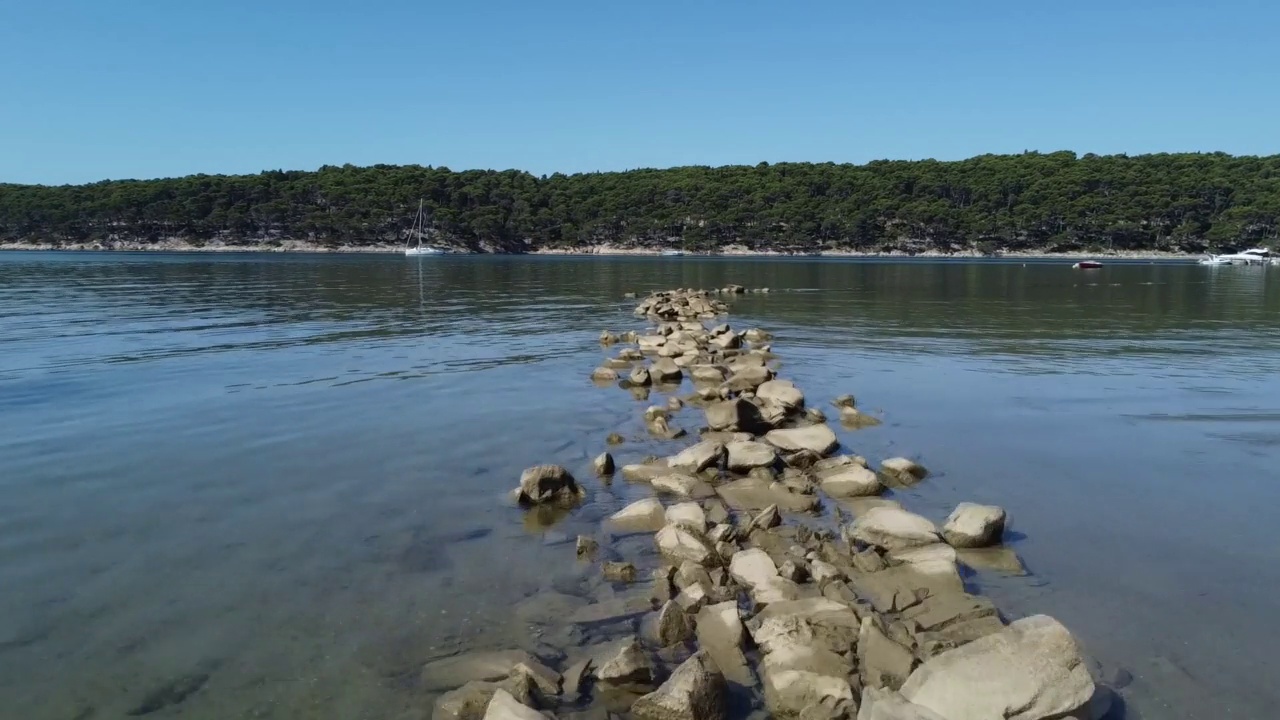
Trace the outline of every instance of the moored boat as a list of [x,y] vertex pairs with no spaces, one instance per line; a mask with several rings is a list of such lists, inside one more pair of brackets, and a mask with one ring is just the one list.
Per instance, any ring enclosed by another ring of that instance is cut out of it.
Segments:
[[1092,260],[1084,260],[1078,262],[1073,265],[1073,269],[1098,269],[1103,266],[1101,262]]

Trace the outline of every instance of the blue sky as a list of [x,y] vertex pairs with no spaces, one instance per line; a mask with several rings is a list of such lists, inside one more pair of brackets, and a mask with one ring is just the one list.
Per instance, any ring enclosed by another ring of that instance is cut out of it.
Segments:
[[326,164],[416,163],[462,168],[518,168],[540,173],[788,160],[858,162],[881,158],[957,159],[977,154],[1066,149],[1098,153],[1220,150],[1240,154],[1280,153],[1280,3],[1253,1],[1078,0],[1067,4],[996,0],[891,2],[729,2],[538,2],[506,0],[451,2],[292,0],[0,0],[0,182],[76,183],[103,179],[314,168]]

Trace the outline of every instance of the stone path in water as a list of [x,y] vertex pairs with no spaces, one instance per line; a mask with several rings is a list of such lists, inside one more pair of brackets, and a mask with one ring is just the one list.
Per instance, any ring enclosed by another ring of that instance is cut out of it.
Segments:
[[[824,411],[807,403],[804,391],[777,375],[769,334],[759,329],[738,330],[723,321],[730,299],[747,290],[732,286],[714,291],[675,290],[655,293],[637,302],[636,315],[654,324],[643,332],[601,333],[601,344],[622,347],[590,377],[605,387],[621,386],[644,397],[652,388],[672,393],[668,403],[647,408],[644,417],[649,434],[683,444],[668,457],[618,467],[608,452],[594,460],[597,475],[651,485],[655,495],[629,505],[606,520],[601,536],[614,540],[652,534],[659,560],[649,574],[640,573],[647,556],[601,561],[600,573],[623,592],[591,602],[560,594],[547,622],[576,644],[537,656],[518,650],[465,654],[433,662],[423,669],[422,684],[430,690],[448,690],[435,702],[435,720],[606,718],[615,714],[647,720],[700,720],[773,715],[819,720],[842,718],[864,720],[1098,720],[1108,711],[1109,690],[1097,684],[1071,632],[1049,616],[1035,616],[1007,623],[989,600],[966,592],[957,561],[1018,568],[1016,554],[999,547],[1006,517],[999,507],[961,503],[941,527],[885,497],[885,490],[927,482],[928,470],[907,458],[886,459],[874,470],[864,457],[843,453]],[[565,467],[542,465],[526,470],[512,496],[524,506],[575,507],[588,491]],[[855,430],[878,421],[858,411],[853,396],[843,395],[832,403],[843,426]],[[633,546],[582,536],[576,554],[587,559]],[[671,421],[677,414],[702,414],[700,438],[690,438]],[[694,391],[677,398],[687,379]]]

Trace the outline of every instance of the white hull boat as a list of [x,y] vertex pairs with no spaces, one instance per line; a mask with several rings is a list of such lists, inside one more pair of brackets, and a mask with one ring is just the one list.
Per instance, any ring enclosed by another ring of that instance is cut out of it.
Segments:
[[1264,265],[1275,264],[1278,258],[1272,255],[1271,251],[1266,248],[1255,248],[1237,253],[1218,255],[1210,255],[1199,261],[1199,264],[1209,266],[1232,265]]
[[427,233],[428,220],[425,212],[423,202],[421,201],[407,240],[404,254],[409,257],[420,256],[443,255],[445,251],[436,247],[422,245],[423,235]]

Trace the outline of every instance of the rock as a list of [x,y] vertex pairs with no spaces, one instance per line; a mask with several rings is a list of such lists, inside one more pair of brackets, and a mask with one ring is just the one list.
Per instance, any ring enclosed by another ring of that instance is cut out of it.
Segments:
[[736,600],[705,606],[698,613],[696,619],[696,635],[698,646],[709,654],[729,681],[742,686],[753,686],[756,682],[742,649],[746,635],[739,613]]
[[782,524],[782,518],[777,504],[772,504],[762,511],[751,520],[749,527],[764,530],[769,530]]
[[707,531],[707,520],[703,508],[695,502],[678,503],[668,508],[666,512],[666,523],[686,525],[700,533]]
[[725,695],[725,678],[708,652],[699,651],[682,663],[658,689],[638,699],[632,707],[632,715],[640,720],[724,720],[727,715]]
[[595,674],[599,682],[612,685],[652,685],[654,678],[654,667],[651,660],[638,643],[633,640],[621,647],[609,657],[598,663],[598,668]]
[[793,493],[780,485],[773,484],[759,477],[746,477],[717,486],[713,489],[730,508],[740,511],[759,511],[776,504],[779,508],[788,512],[811,512],[817,510],[820,504],[817,496]]
[[673,473],[653,478],[650,483],[655,489],[682,497],[697,498],[709,497],[714,494],[714,490],[704,481],[691,475],[680,473]]
[[860,619],[853,609],[843,603],[823,597],[775,601],[750,620],[749,627],[753,638],[761,648],[770,653],[794,644],[817,647],[836,654],[846,655],[856,643],[861,627]]
[[711,467],[718,467],[725,456],[726,452],[725,445],[713,440],[703,440],[668,459],[667,463],[670,467],[695,473]]
[[787,560],[778,567],[778,573],[783,578],[797,583],[804,582],[808,575],[802,564],[798,564],[793,560]]
[[628,562],[605,562],[603,566],[603,576],[612,582],[629,583],[635,582],[637,575],[637,570],[634,565]]
[[864,687],[900,689],[914,669],[915,659],[911,651],[891,639],[883,633],[873,618],[866,617],[862,621],[857,647],[860,672]]
[[658,532],[655,538],[660,553],[674,563],[679,563],[686,560],[702,566],[720,565],[718,554],[701,535],[693,532],[681,525],[667,525]]
[[667,439],[676,439],[682,437],[686,434],[685,430],[678,428],[672,428],[669,424],[667,417],[664,415],[655,417],[646,423],[647,428],[651,434]]
[[609,367],[598,367],[591,373],[591,380],[599,382],[610,382],[617,381],[619,378],[617,371]]
[[774,562],[766,552],[757,548],[753,548],[734,553],[729,565],[729,571],[733,578],[745,587],[750,588],[770,583],[779,576],[777,567]]
[[524,504],[536,504],[552,502],[576,502],[585,494],[578,485],[573,477],[565,468],[555,465],[540,465],[523,470],[520,480],[520,486],[516,492],[518,501]]
[[707,423],[712,431],[740,431],[753,433],[766,431],[770,426],[763,420],[758,407],[744,399],[739,398],[711,404],[705,410]]
[[512,674],[521,673],[527,676],[544,696],[551,696],[560,694],[562,680],[561,675],[538,661],[522,662],[512,668]]
[[652,384],[652,380],[649,369],[642,366],[638,366],[632,370],[628,377],[628,383],[634,386],[646,387]]
[[848,678],[853,669],[842,656],[819,648],[798,644],[792,644],[774,650],[763,657],[762,668],[766,707],[776,715],[797,715],[806,707],[826,701],[853,703],[854,697]]
[[[503,687],[497,682],[471,681],[458,688],[445,693],[436,700],[432,714],[432,720],[482,720],[494,695],[500,688],[510,693],[517,683],[511,682],[505,683],[508,687]],[[527,694],[522,698],[513,693],[513,697],[522,704],[530,700]]]
[[833,431],[825,425],[816,425],[808,427],[772,430],[764,436],[765,441],[785,451],[792,452],[803,450],[809,450],[824,456],[831,454],[839,445],[838,441]]
[[759,400],[780,405],[791,413],[804,407],[804,394],[787,380],[770,380],[760,385],[756,390],[756,395]]
[[609,524],[610,528],[626,532],[656,532],[666,526],[665,510],[661,502],[655,498],[646,498],[630,504],[610,517]]
[[722,389],[726,389],[734,392],[753,391],[769,381],[773,376],[773,372],[763,365],[742,366],[737,370],[721,385]]
[[840,412],[840,424],[847,429],[855,430],[878,426],[883,422],[877,417],[861,412],[854,408],[842,408]]
[[885,568],[874,572],[861,572],[850,577],[850,583],[859,597],[872,604],[875,609],[882,613],[900,612],[919,603],[922,598],[964,595],[964,585],[954,563],[934,563],[930,564],[911,564]]
[[821,424],[827,422],[827,415],[820,408],[810,408],[806,410],[804,417],[807,421],[813,424]]
[[934,524],[926,518],[901,509],[887,506],[873,508],[855,520],[852,527],[852,538],[865,544],[884,548],[891,551],[911,548],[941,542],[941,538]]
[[624,478],[631,481],[640,481],[647,482],[657,478],[671,473],[671,469],[666,463],[646,462],[647,463],[632,464],[623,466],[620,471]]
[[876,473],[864,467],[857,465],[848,465],[822,475],[820,483],[824,492],[833,497],[861,497],[878,495],[885,489]]
[[1077,643],[1068,630],[1051,617],[1040,615],[1015,621],[1002,631],[941,654],[926,662],[914,671],[902,688],[902,697],[952,720],[986,720],[990,718],[1007,718],[1011,720],[1037,720],[1066,717],[1086,707],[1094,695],[1095,687]]
[[562,679],[562,695],[571,702],[577,699],[582,690],[588,674],[594,668],[591,658],[584,658],[575,662],[566,669]]
[[839,455],[823,459],[813,465],[811,469],[820,479],[844,471],[851,466],[867,468],[868,464],[865,458],[855,455]]
[[769,467],[775,465],[777,461],[777,453],[773,447],[765,443],[753,441],[736,441],[730,443],[726,446],[727,466],[732,471],[745,473],[756,467]]
[[820,585],[831,579],[838,579],[843,577],[843,572],[833,565],[821,560],[815,559],[810,561],[810,574],[814,582]]
[[693,629],[683,608],[673,600],[666,602],[658,612],[655,623],[656,637],[659,647],[664,647],[683,642],[693,636]]
[[576,541],[576,553],[577,557],[581,558],[593,556],[598,549],[598,542],[593,538],[579,534]]
[[506,650],[504,651],[484,651],[467,653],[429,662],[423,668],[420,676],[422,688],[427,691],[441,691],[459,687],[471,681],[496,681],[507,677],[517,664],[538,662],[530,654],[520,650]]
[[690,367],[690,373],[693,380],[698,383],[710,383],[721,384],[725,379],[725,371],[720,366],[702,364],[700,365],[694,365]]
[[898,457],[884,460],[881,465],[882,472],[898,482],[905,484],[913,484],[923,479],[928,475],[928,471],[922,466],[915,462],[906,458]]
[[856,720],[949,720],[929,709],[909,702],[898,693],[869,686],[863,689],[859,711]]
[[508,691],[497,689],[494,694],[484,714],[484,720],[547,720],[542,714],[518,701]]
[[680,410],[684,407],[684,402],[678,397],[672,396],[667,399],[667,409],[671,412],[676,412]]
[[832,404],[838,408],[852,408],[856,407],[856,402],[854,396],[850,394],[845,394],[839,396],[833,400]]
[[615,471],[615,464],[614,459],[610,453],[606,452],[596,457],[592,464],[597,475],[603,476],[612,475]]
[[1008,575],[1021,576],[1027,573],[1026,569],[1016,552],[1010,548],[1001,546],[986,548],[972,548],[960,549],[957,553],[958,561],[972,569],[981,572],[994,572]]
[[515,607],[515,617],[526,623],[547,625],[562,623],[565,617],[569,615],[588,604],[587,600],[577,596],[551,591],[547,591],[534,595],[523,600]]
[[610,445],[619,445],[625,443],[625,438],[620,434],[615,432],[609,434],[606,439],[606,443]]
[[962,502],[949,516],[942,530],[942,535],[950,545],[960,548],[970,548],[985,547],[999,543],[1005,527],[1006,513],[1001,507]]
[[667,337],[663,335],[647,335],[643,336],[639,336],[636,341],[639,349],[642,353],[647,352],[655,352],[667,343]]
[[664,357],[654,361],[649,370],[650,375],[656,383],[672,383],[679,382],[683,377],[683,371],[674,361],[669,358]]

